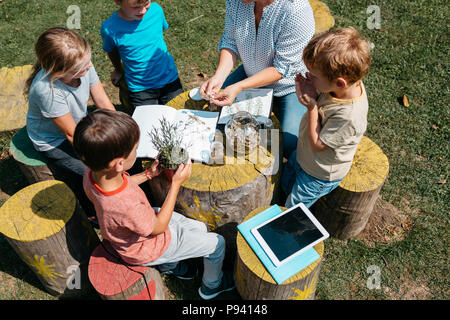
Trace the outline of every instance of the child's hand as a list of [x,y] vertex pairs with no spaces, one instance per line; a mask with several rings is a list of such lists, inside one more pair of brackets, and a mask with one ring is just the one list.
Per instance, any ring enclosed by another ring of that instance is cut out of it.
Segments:
[[146,170],[146,172],[147,178],[151,179],[152,178],[158,176],[162,171],[160,167],[159,166],[159,161],[160,160],[156,159],[149,169]]
[[180,186],[190,177],[192,168],[192,163],[190,159],[186,164],[181,164],[174,175],[172,179],[172,184],[177,185],[175,186]]
[[308,110],[313,109],[317,104],[316,99],[318,95],[315,86],[310,78],[306,78],[300,73],[296,75],[295,79],[296,93],[298,98],[300,102],[308,108]]
[[119,70],[115,69],[111,74],[111,80],[113,85],[117,87],[119,86],[119,82],[123,75],[123,72]]

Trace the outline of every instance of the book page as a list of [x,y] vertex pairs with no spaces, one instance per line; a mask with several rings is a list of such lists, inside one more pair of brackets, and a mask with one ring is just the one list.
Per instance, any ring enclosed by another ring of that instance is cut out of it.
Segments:
[[246,111],[255,116],[255,117],[259,116],[270,117],[272,105],[273,89],[257,88],[255,89],[247,89],[240,92],[237,96],[235,100],[230,106],[226,106],[222,107],[220,117],[218,123],[223,124],[227,123],[232,116],[234,114],[240,111]]
[[165,118],[172,124],[176,116],[177,110],[169,106],[161,105],[146,105],[136,107],[132,117],[136,122],[140,129],[140,137],[139,144],[137,150],[137,157],[141,157],[155,158],[158,154],[158,150],[155,149],[149,134],[153,128],[160,129],[160,119]]
[[217,121],[220,112],[214,112],[185,109],[178,110],[174,121],[178,123],[183,133],[183,142],[185,147],[188,152],[191,159],[198,161],[202,161],[209,164],[210,158],[210,154],[211,144],[214,140]]

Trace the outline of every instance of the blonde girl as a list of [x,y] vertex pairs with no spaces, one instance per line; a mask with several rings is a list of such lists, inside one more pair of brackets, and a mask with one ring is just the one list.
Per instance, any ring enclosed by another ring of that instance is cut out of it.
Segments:
[[46,30],[39,37],[35,46],[37,60],[32,73],[26,83],[25,93],[28,97],[29,105],[27,116],[27,131],[35,149],[42,153],[48,160],[50,166],[63,176],[59,177],[71,187],[88,215],[94,215],[92,204],[87,200],[82,187],[82,178],[86,167],[75,154],[72,145],[76,125],[87,113],[87,106],[90,95],[98,108],[116,110],[105,93],[91,60],[91,50],[87,41],[74,32],[64,28],[57,27]]

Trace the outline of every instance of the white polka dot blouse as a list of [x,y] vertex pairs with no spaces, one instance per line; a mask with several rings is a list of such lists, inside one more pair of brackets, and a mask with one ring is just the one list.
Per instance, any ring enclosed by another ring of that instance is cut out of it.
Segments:
[[218,46],[219,50],[227,48],[235,52],[241,59],[247,76],[251,76],[266,68],[274,66],[284,77],[278,81],[265,87],[274,89],[274,96],[283,96],[295,91],[294,76],[300,72],[304,74],[307,70],[302,60],[302,51],[315,33],[315,25],[313,12],[308,0],[276,0],[271,4],[265,7],[257,30],[255,26],[254,3],[245,4],[240,0],[226,0],[226,12],[224,32]]

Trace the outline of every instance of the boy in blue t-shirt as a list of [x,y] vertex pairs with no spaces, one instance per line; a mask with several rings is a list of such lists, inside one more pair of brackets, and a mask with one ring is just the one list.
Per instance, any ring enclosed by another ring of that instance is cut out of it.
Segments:
[[111,75],[111,80],[116,86],[124,73],[130,93],[129,98],[134,107],[151,104],[165,104],[183,91],[174,59],[168,51],[163,38],[163,31],[169,28],[163,10],[159,4],[146,0],[113,0],[121,7],[112,16],[102,23],[101,30],[103,41],[103,49],[108,55],[115,69]]

